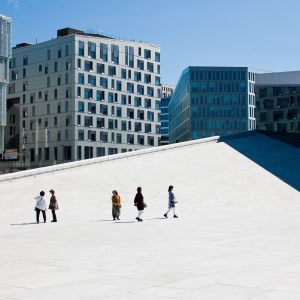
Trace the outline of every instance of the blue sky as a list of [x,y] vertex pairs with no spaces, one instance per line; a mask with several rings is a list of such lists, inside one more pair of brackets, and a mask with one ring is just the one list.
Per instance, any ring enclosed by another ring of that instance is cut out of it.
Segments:
[[300,70],[300,27],[299,23],[300,1],[296,0],[161,0],[97,0],[82,1],[76,0],[0,0],[0,13],[13,18],[13,44],[25,41],[33,43],[40,42],[56,37],[56,30],[67,26],[85,30],[92,30],[111,34],[124,39],[140,40],[161,45],[162,82],[176,84],[183,69],[189,65],[246,66],[272,71]]

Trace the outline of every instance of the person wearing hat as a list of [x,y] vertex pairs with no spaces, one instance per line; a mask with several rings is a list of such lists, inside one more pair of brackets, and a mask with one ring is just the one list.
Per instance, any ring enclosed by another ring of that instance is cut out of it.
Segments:
[[58,209],[58,205],[57,200],[55,194],[55,192],[52,188],[49,192],[51,193],[50,203],[49,206],[49,210],[50,208],[52,212],[53,220],[50,222],[57,222],[56,211]]
[[168,210],[164,215],[165,218],[168,218],[168,216],[167,216],[170,211],[173,210],[174,218],[178,218],[178,217],[175,213],[175,203],[178,203],[175,201],[175,197],[173,191],[174,188],[171,184],[168,189],[169,197],[168,206]]
[[113,190],[112,193],[112,212],[113,220],[120,220],[120,216],[121,210],[120,212],[121,206],[121,199],[117,191],[115,190]]

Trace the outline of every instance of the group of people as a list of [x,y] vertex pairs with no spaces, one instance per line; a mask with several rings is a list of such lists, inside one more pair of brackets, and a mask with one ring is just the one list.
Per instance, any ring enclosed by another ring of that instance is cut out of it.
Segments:
[[[42,212],[44,223],[46,223],[46,215],[47,205],[44,191],[41,191],[39,196],[35,197],[36,203],[35,207],[36,215],[36,220],[39,225],[39,220],[40,212]],[[134,200],[134,204],[138,211],[138,215],[135,219],[139,222],[143,221],[142,217],[144,210],[147,206],[144,200],[144,197],[142,193],[142,188],[138,186],[137,191]],[[120,220],[121,208],[121,198],[117,191],[113,189],[112,194],[112,214],[113,220]],[[175,200],[175,196],[173,192],[174,187],[171,184],[168,189],[168,208],[167,212],[163,216],[168,219],[168,213],[173,212],[173,217],[178,218],[175,212],[175,204],[178,202]],[[50,211],[51,210],[53,218],[52,222],[57,222],[56,210],[58,210],[58,203],[55,195],[55,191],[52,189],[49,191],[51,195],[49,207]]]
[[[148,205],[144,202],[144,198],[142,193],[142,189],[143,188],[139,187],[137,189],[137,193],[134,199],[134,207],[135,205],[138,211],[138,215],[135,219],[139,222],[143,221],[142,217],[144,210],[147,206]],[[117,191],[113,189],[112,194],[112,214],[113,220],[120,220],[121,208],[121,198]],[[174,187],[171,184],[168,189],[168,195],[169,193],[168,202],[168,208],[167,212],[163,215],[166,218],[168,218],[168,213],[172,211],[173,211],[173,216],[174,218],[178,218],[178,217],[175,212],[175,204],[178,202],[175,200],[175,196],[173,192]]]
[[[42,212],[44,223],[46,223],[46,215],[47,205],[44,191],[41,191],[39,196],[38,196],[34,198],[36,201],[35,209],[34,209],[36,212],[36,219],[38,225],[39,223],[39,217],[41,212]],[[48,208],[51,210],[53,219],[51,222],[57,222],[56,210],[58,210],[58,203],[55,195],[55,191],[52,189],[49,191],[51,195],[50,199],[50,203]]]

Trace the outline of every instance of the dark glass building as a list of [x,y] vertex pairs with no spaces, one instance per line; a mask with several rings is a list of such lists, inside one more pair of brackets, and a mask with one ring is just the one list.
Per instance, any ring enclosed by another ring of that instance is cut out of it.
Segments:
[[256,109],[257,129],[278,132],[291,132],[300,133],[300,71],[293,71],[291,72],[282,72],[259,74],[256,75],[256,84],[255,88],[256,98]]
[[255,77],[255,73],[251,71],[246,67],[195,67],[187,67],[183,72],[175,90],[169,105],[169,135],[170,143],[179,142],[219,135],[221,136],[256,129],[256,124],[255,115],[254,111],[255,107],[255,95],[254,91]]

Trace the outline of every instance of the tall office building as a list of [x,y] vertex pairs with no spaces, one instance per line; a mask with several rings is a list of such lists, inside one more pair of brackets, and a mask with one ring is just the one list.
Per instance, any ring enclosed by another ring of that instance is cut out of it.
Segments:
[[291,71],[289,72],[280,72],[260,74],[256,74],[256,83],[255,87],[256,97],[256,109],[257,129],[278,132],[291,132],[300,133],[300,71]]
[[246,67],[198,67],[187,67],[183,72],[172,97],[169,106],[169,113],[170,143],[178,142],[218,135],[226,135],[256,129],[256,123],[254,114],[255,106],[255,95],[254,91],[255,73],[250,70]]
[[161,89],[162,96],[160,105],[161,115],[161,145],[165,145],[169,144],[169,105],[172,95],[174,91],[175,87],[171,85],[162,84]]
[[161,96],[160,77],[160,46],[138,42],[120,40],[97,34],[88,34],[75,29],[65,28],[58,31],[58,35],[56,39],[32,45],[24,43],[14,47],[10,70],[11,82],[9,89],[9,98],[20,102],[20,150],[29,162],[30,167],[34,167],[90,158],[136,150],[159,145],[160,139],[159,105]]
[[11,41],[12,37],[11,28],[12,23],[11,18],[1,15],[0,16],[0,152],[1,158],[4,148],[4,132],[6,124],[6,112],[7,108],[6,104],[7,98],[7,85],[9,81],[8,71],[9,65],[9,59],[11,56]]

